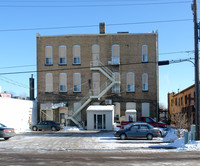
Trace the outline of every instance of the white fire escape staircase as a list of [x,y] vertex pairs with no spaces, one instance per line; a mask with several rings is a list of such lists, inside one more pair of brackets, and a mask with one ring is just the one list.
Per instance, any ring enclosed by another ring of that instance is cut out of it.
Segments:
[[80,107],[73,112],[72,116],[68,117],[68,119],[72,120],[79,128],[83,128],[84,126],[81,115],[81,110],[85,108],[92,100],[93,99],[99,99],[111,88],[115,85],[118,84],[120,84],[120,78],[115,75],[109,68],[105,66],[99,61],[92,61],[90,65],[90,70],[95,71],[99,71],[103,74],[108,78],[108,81],[105,82],[103,86],[100,87],[100,91],[97,93],[93,93],[94,91],[92,90],[90,91],[88,95],[87,95],[80,101],[81,105]]

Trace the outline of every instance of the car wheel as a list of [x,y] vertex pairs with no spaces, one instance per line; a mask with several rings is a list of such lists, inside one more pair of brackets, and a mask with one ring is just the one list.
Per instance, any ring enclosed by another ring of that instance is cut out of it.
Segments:
[[6,137],[5,139],[4,137],[4,140],[8,140],[9,138],[10,137]]
[[152,140],[153,139],[153,135],[152,134],[148,134],[147,137],[148,140]]
[[56,127],[54,126],[52,126],[51,129],[52,131],[56,131]]
[[37,131],[38,130],[36,126],[33,126],[32,129],[33,131]]
[[126,139],[126,135],[125,134],[121,134],[120,137],[121,140],[125,140]]

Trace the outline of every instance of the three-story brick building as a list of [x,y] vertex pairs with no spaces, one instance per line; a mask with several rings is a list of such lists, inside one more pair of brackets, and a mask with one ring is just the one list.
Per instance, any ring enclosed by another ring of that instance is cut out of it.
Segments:
[[115,105],[115,110],[114,115],[116,121],[123,120],[131,120],[131,116],[127,117],[126,111],[131,109],[137,111],[137,117],[144,116],[157,117],[158,103],[158,52],[158,36],[157,32],[137,34],[129,33],[105,34],[105,23],[100,23],[100,34],[70,35],[48,36],[42,36],[37,33],[37,92],[39,107],[39,116],[40,120],[46,119],[64,122],[68,118],[68,123],[72,123],[82,127],[87,123],[86,114],[86,110],[89,105]]

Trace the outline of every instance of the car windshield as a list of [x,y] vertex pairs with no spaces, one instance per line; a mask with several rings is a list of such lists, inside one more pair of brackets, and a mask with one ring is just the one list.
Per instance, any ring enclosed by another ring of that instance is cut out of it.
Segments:
[[6,127],[6,126],[0,123],[0,127]]

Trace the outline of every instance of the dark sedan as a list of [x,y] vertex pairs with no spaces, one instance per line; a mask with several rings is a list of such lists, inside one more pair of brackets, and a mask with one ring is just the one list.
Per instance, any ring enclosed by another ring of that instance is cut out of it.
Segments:
[[63,125],[54,121],[43,121],[35,125],[31,126],[31,128],[33,131],[42,130],[47,130],[58,131],[64,127]]
[[160,137],[161,135],[160,130],[155,128],[152,126],[146,123],[134,123],[133,125],[126,129],[117,131],[114,135],[116,137],[120,137],[120,139],[124,140],[128,138],[147,138],[148,140],[152,140],[154,136],[155,137]]
[[9,128],[4,125],[0,123],[0,138],[5,138],[3,139],[7,140],[11,137],[15,136],[15,133],[14,128]]

